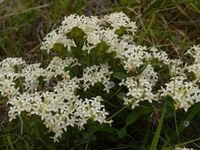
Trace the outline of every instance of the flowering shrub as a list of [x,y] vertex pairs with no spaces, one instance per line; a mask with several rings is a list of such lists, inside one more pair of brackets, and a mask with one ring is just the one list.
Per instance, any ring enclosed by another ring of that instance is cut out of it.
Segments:
[[[123,12],[118,13],[113,13],[100,18],[94,16],[88,17],[84,16],[72,15],[65,17],[60,26],[51,32],[47,34],[42,43],[41,49],[48,52],[52,59],[47,65],[39,63],[32,64],[28,64],[20,58],[6,58],[0,62],[0,89],[1,97],[7,98],[7,103],[9,107],[9,117],[11,121],[24,112],[30,115],[35,115],[39,116],[47,128],[54,133],[53,141],[57,141],[67,129],[68,126],[77,127],[84,130],[84,126],[90,120],[98,122],[100,124],[105,123],[112,124],[112,117],[109,117],[109,112],[106,108],[105,102],[114,96],[118,96],[123,95],[122,99],[118,98],[119,101],[123,100],[124,105],[128,106],[132,109],[139,106],[145,101],[150,103],[157,102],[160,104],[166,103],[164,97],[170,97],[173,101],[175,109],[183,109],[186,111],[193,105],[199,102],[200,98],[199,78],[200,62],[200,46],[194,46],[187,51],[184,55],[190,55],[195,60],[191,63],[184,62],[182,59],[171,59],[166,52],[153,47],[149,47],[138,45],[134,42],[134,37],[137,30],[136,23],[130,20]],[[164,76],[167,71],[169,76]],[[93,91],[98,90],[98,92]]]

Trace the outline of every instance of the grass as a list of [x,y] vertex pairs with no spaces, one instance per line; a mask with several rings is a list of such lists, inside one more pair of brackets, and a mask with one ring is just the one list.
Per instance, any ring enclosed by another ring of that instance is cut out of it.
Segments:
[[[80,14],[101,16],[116,11],[123,11],[133,20],[135,20],[139,29],[136,38],[136,43],[149,46],[153,45],[164,50],[173,58],[182,58],[185,51],[189,46],[200,43],[200,1],[196,0],[112,0],[108,1],[104,0],[99,1],[95,0],[29,0],[4,0],[0,5],[0,58],[13,57],[22,57],[29,62],[37,62],[42,61],[47,57],[40,51],[40,45],[44,36],[58,25],[64,16],[74,13]],[[18,150],[27,149],[32,150],[36,149],[40,150],[47,149],[51,150],[58,149],[76,149],[80,150],[99,149],[107,149],[111,150],[118,149],[148,149],[152,150],[157,149],[169,149],[175,145],[190,146],[196,149],[200,149],[199,129],[200,115],[199,116],[200,104],[194,106],[186,113],[180,110],[175,113],[168,107],[166,107],[166,112],[155,108],[149,108],[147,111],[147,107],[137,109],[133,111],[127,108],[121,108],[120,112],[117,112],[113,118],[116,123],[112,127],[105,125],[99,126],[94,123],[87,126],[83,132],[72,128],[67,131],[65,135],[59,143],[54,143],[48,138],[49,134],[38,117],[32,118],[23,117],[23,120],[16,120],[13,122],[8,122],[6,102],[1,100],[0,103],[0,149],[10,150]],[[189,121],[189,127],[184,126],[184,121]],[[146,110],[146,113],[142,111],[139,109]]]

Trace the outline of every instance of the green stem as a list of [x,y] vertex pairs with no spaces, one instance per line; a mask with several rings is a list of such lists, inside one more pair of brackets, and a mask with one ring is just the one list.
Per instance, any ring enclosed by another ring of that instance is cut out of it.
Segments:
[[130,105],[127,105],[123,107],[111,116],[106,119],[109,120],[116,116],[118,114],[128,107]]
[[183,143],[178,144],[178,146],[181,146],[179,147],[186,145],[200,140],[200,138],[197,138]]

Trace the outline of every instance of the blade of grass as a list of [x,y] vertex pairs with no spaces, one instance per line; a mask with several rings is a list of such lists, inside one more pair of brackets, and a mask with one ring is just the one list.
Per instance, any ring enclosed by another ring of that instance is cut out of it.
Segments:
[[6,140],[7,140],[9,145],[11,149],[11,150],[15,150],[13,144],[12,144],[10,135],[6,135]]
[[200,14],[200,10],[195,4],[191,3],[190,4],[190,5],[193,9],[194,10]]
[[39,6],[27,9],[20,12],[16,12],[12,13],[2,16],[0,16],[0,19],[4,19],[7,18],[18,15],[29,12],[35,10],[47,7],[49,6],[49,4],[45,4],[40,6]]
[[[150,22],[146,29],[144,28],[146,27],[143,27],[145,31],[140,33],[140,35],[138,37],[137,43],[140,44],[142,44],[142,42],[144,39],[146,35],[150,30],[151,32],[151,27],[156,18],[156,15],[154,14],[152,14],[152,17]],[[141,21],[142,21],[142,20],[141,19]]]
[[181,147],[186,145],[200,140],[200,138],[195,138],[197,139],[189,140],[189,141],[178,144],[178,146],[180,146]]
[[9,150],[8,146],[9,147],[7,143],[6,137],[4,136],[3,135],[3,139],[6,150]]
[[150,127],[151,127],[150,123],[150,119],[149,117],[148,122],[147,129],[143,140],[142,145],[140,149],[145,149],[145,146],[148,140],[148,139],[150,132]]
[[164,104],[162,109],[162,113],[160,121],[156,130],[156,132],[154,136],[153,140],[150,147],[150,150],[156,150],[157,148],[158,143],[161,131],[163,122],[164,120],[164,118],[166,110],[166,104]]

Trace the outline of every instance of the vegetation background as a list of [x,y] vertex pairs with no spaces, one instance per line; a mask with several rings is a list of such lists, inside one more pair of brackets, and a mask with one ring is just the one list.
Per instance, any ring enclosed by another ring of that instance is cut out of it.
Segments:
[[[173,58],[179,58],[189,46],[200,43],[200,0],[0,0],[0,59],[8,57],[22,57],[28,62],[41,62],[46,58],[45,54],[40,50],[40,45],[44,36],[58,25],[64,17],[74,13],[78,14],[103,16],[103,15],[118,11],[122,11],[128,15],[131,19],[137,23],[138,29],[136,36],[136,43],[149,46],[153,45],[164,50]],[[38,118],[26,118],[26,120],[17,120],[12,122],[8,122],[6,101],[0,100],[0,149],[13,150],[21,150],[25,149],[34,150],[77,149],[81,150],[98,149],[106,150],[123,149],[149,149],[154,150],[158,145],[158,149],[173,149],[175,145],[192,147],[196,149],[200,149],[200,104],[195,105],[186,113],[181,110],[175,111],[167,110],[164,116],[161,109],[147,107],[139,108],[133,111],[128,109],[124,110],[114,117],[115,124],[111,127],[107,125],[99,126],[91,123],[83,132],[76,129],[69,129],[59,143],[55,143],[49,138],[49,134]]]

